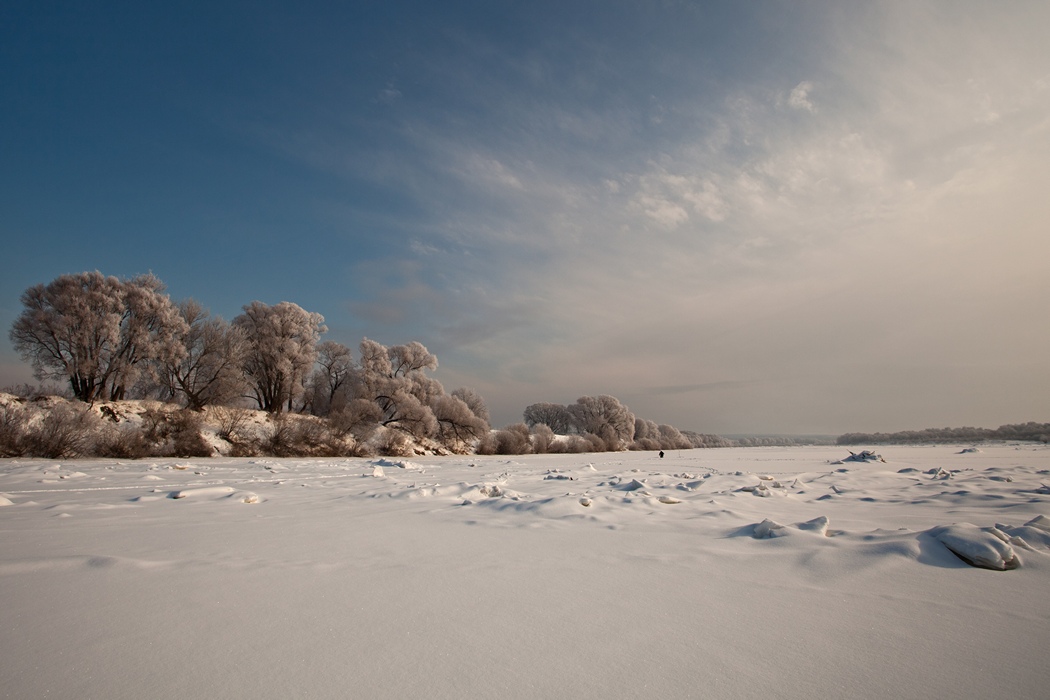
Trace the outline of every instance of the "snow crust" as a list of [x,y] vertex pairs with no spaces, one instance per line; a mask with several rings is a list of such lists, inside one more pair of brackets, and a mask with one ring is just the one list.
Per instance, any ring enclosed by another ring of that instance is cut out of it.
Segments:
[[384,459],[232,459],[113,461],[0,460],[0,696],[75,698],[367,698],[852,697],[1045,697],[1050,671],[1044,659],[1050,607],[1050,449],[1026,445],[993,445],[965,455],[953,447],[886,447],[885,460],[832,466],[842,448],[754,448],[590,455],[423,457],[407,462]]

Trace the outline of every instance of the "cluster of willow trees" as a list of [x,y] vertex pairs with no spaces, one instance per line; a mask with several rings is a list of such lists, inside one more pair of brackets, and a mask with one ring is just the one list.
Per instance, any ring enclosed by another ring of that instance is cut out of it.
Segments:
[[730,446],[731,442],[715,435],[704,435],[689,431],[680,431],[673,426],[637,417],[615,397],[608,395],[582,396],[573,404],[566,405],[544,402],[529,405],[523,412],[524,421],[487,434],[478,444],[477,451],[482,454],[511,454],[559,452],[593,452],[629,450],[667,450]]
[[356,361],[350,348],[333,341],[320,341],[327,329],[322,316],[285,301],[271,306],[255,300],[230,322],[213,315],[192,299],[175,304],[164,292],[164,284],[152,274],[122,280],[96,271],[65,275],[25,290],[21,299],[24,309],[14,323],[9,336],[22,357],[32,365],[37,379],[65,382],[74,397],[85,403],[136,398],[162,399],[199,411],[208,406],[235,405],[247,399],[272,415],[291,412],[325,417],[343,433],[363,436],[383,426],[417,440],[432,439],[456,451],[465,451],[489,431],[489,416],[483,399],[469,387],[449,392],[426,372],[437,369],[437,358],[418,342],[388,347],[366,338],[361,343]]

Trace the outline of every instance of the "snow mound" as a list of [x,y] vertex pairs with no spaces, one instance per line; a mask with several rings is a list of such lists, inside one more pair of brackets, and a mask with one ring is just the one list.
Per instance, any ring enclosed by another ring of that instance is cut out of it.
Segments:
[[421,471],[421,468],[412,462],[401,460],[392,460],[385,458],[382,458],[372,461],[372,464],[380,468],[384,467],[399,468],[409,470]]
[[1034,518],[1025,524],[1028,527],[1036,528],[1050,533],[1050,519],[1043,515],[1039,515]]
[[633,479],[628,483],[619,485],[618,488],[623,491],[632,491],[643,490],[647,488],[647,485],[644,480]]
[[[792,530],[781,524],[767,518],[753,526],[752,535],[755,539],[765,539],[784,536],[792,534]],[[814,533],[823,537],[830,536],[834,534],[841,534],[841,530],[829,534],[828,527],[830,522],[828,516],[819,516],[811,520],[794,524],[790,527],[795,530]]]
[[1014,569],[1020,566],[1020,561],[1010,542],[1010,537],[995,527],[983,528],[967,523],[960,523],[934,528],[929,533],[965,562],[975,567],[1001,571]]
[[220,496],[228,496],[236,490],[232,487],[226,486],[211,486],[207,487],[202,487],[186,489],[173,492],[170,497],[173,499],[181,499],[189,497],[204,498]]
[[785,487],[781,482],[774,480],[769,481],[761,481],[756,485],[749,485],[741,487],[738,491],[745,492],[749,492],[758,497],[769,497],[775,494],[780,495],[786,495]]
[[0,494],[0,507],[5,506],[13,505],[13,503],[6,495]]

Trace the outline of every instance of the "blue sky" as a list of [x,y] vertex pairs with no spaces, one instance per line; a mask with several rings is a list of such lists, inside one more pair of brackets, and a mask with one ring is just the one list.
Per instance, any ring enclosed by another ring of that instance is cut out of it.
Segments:
[[[355,347],[364,335],[388,344],[419,340],[437,354],[445,387],[474,386],[487,399],[497,425],[517,420],[527,404],[610,392],[646,418],[704,432],[832,433],[1050,420],[1049,324],[1050,292],[1050,53],[1044,45],[1050,10],[1046,2],[569,2],[360,2],[60,3],[7,3],[0,12],[0,223],[5,265],[0,281],[0,325],[11,328],[23,289],[65,273],[96,269],[123,277],[153,270],[175,299],[192,297],[229,319],[250,301],[292,301],[326,316],[330,338]],[[31,375],[6,340],[0,348],[0,385],[29,380]]]

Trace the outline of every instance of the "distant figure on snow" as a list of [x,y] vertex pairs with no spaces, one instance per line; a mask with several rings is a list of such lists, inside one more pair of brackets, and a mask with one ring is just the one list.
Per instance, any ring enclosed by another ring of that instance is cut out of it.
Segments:
[[664,452],[661,450],[659,453],[659,457],[662,458],[664,457]]

